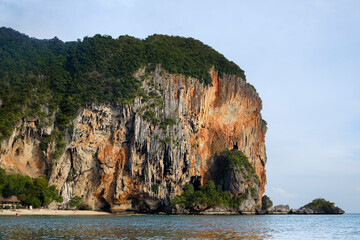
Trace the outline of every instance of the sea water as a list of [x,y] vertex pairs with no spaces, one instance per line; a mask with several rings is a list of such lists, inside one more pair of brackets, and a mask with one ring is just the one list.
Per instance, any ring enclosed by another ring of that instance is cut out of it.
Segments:
[[0,216],[0,239],[360,239],[360,214],[345,214],[343,215],[274,215],[252,216],[168,216],[153,215],[133,216],[17,216]]

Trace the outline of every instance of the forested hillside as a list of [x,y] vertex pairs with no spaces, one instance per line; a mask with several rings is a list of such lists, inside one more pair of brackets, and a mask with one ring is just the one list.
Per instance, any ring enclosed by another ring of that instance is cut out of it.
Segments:
[[11,29],[2,27],[0,33],[0,139],[9,137],[16,123],[21,118],[31,118],[50,119],[54,111],[58,110],[55,119],[57,130],[52,136],[60,141],[65,134],[65,130],[78,109],[88,103],[116,102],[129,103],[137,96],[144,94],[140,88],[140,82],[132,75],[141,67],[146,67],[148,71],[154,69],[156,65],[161,64],[163,69],[171,73],[177,73],[196,78],[205,84],[211,84],[211,79],[209,71],[212,66],[220,73],[236,74],[245,80],[244,72],[238,66],[210,47],[195,39],[160,35],[153,35],[143,40],[128,36],[121,36],[115,39],[110,36],[95,35],[94,37],[85,37],[82,41],[64,42],[55,37],[49,40],[40,40],[32,38]]

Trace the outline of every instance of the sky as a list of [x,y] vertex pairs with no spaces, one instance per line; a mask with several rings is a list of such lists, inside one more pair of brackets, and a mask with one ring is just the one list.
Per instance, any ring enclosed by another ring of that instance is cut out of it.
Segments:
[[304,0],[300,1],[278,0],[255,0],[251,1],[235,0],[181,0],[61,0],[0,0],[0,26],[10,27],[32,37],[47,39],[55,36],[64,41],[72,41],[99,33],[116,37],[126,34],[140,38],[144,38],[155,33],[191,37],[198,39],[217,50],[245,70],[247,81],[254,85],[263,101],[262,115],[268,124],[266,142],[268,161],[266,166],[268,183],[265,194],[269,196],[275,204],[289,204],[291,208],[298,208],[318,197],[322,197],[333,202],[347,212],[360,212],[360,58],[360,0]]

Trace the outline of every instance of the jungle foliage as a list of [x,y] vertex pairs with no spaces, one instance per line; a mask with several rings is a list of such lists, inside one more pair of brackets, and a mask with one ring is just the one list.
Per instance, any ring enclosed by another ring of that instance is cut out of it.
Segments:
[[250,163],[249,161],[242,151],[234,149],[232,150],[226,150],[219,153],[215,156],[216,159],[218,164],[217,169],[218,167],[218,178],[223,178],[225,174],[226,175],[233,172],[241,172],[246,180],[251,181],[255,181],[255,182],[259,187],[260,185],[260,181],[253,167]]
[[[216,206],[223,206],[237,208],[241,205],[244,200],[248,198],[249,194],[255,199],[258,193],[254,187],[250,186],[248,188],[242,195],[238,196],[232,194],[227,190],[224,191],[221,184],[216,184],[212,181],[208,181],[204,186],[200,186],[196,190],[192,184],[185,185],[183,192],[180,196],[177,196],[171,200],[171,205],[174,206],[177,204],[188,209],[193,209],[198,204],[205,208]],[[251,182],[255,182],[260,187],[260,181],[254,169],[242,151],[234,149],[235,150],[225,150],[215,155],[215,157],[217,164],[217,182],[230,174],[241,171],[245,179]]]
[[68,205],[73,208],[80,210],[92,210],[92,208],[86,204],[82,197],[75,195],[74,194],[70,200],[69,199]]
[[328,201],[322,198],[319,198],[315,199],[311,202],[307,204],[300,208],[307,208],[311,209],[315,211],[322,212],[326,212],[330,213],[334,211],[336,208],[333,202]]
[[48,181],[44,176],[41,176],[36,178],[32,178],[18,174],[6,174],[4,169],[0,168],[0,195],[7,198],[13,195],[16,195],[23,205],[37,207],[46,206],[54,200],[58,202],[62,202],[63,200],[61,196],[59,196],[58,192],[54,186],[49,186]]
[[[56,37],[49,40],[40,40],[31,38],[12,29],[1,27],[0,33],[0,138],[9,137],[16,123],[22,118],[40,117],[40,119],[50,119],[53,112],[57,110],[55,122],[58,131],[53,137],[60,141],[65,134],[65,129],[69,127],[69,123],[79,108],[89,103],[119,102],[124,104],[131,103],[133,99],[141,94],[141,82],[132,75],[141,67],[145,67],[151,71],[156,65],[161,64],[162,68],[171,73],[183,74],[187,76],[196,78],[205,84],[211,84],[211,78],[209,71],[212,66],[221,73],[235,74],[245,79],[244,71],[210,47],[195,39],[162,35],[153,35],[143,40],[128,36],[121,36],[115,39],[110,36],[97,35],[72,42],[63,42]],[[44,111],[41,106],[46,106],[49,111]]]
[[180,206],[192,209],[197,203],[201,205],[205,208],[216,206],[220,206],[221,205],[231,207],[238,208],[244,200],[248,198],[247,194],[243,194],[241,197],[231,196],[228,191],[223,191],[221,185],[215,185],[214,181],[210,181],[203,186],[200,186],[198,190],[195,190],[193,184],[188,184],[184,187],[182,195],[174,197],[171,201],[172,206],[179,204]]

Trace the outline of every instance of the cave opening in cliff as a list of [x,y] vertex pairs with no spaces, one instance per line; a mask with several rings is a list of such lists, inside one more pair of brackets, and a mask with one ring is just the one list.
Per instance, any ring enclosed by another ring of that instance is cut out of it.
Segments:
[[18,147],[15,152],[15,156],[19,156],[20,154],[20,149]]
[[238,145],[236,141],[235,144],[233,146],[233,150],[238,150]]
[[110,211],[110,207],[111,207],[109,203],[102,197],[101,196],[100,200],[102,207],[101,206],[100,210],[105,211]]
[[201,176],[192,176],[190,182],[194,187],[195,192],[196,191],[200,189],[201,183]]

